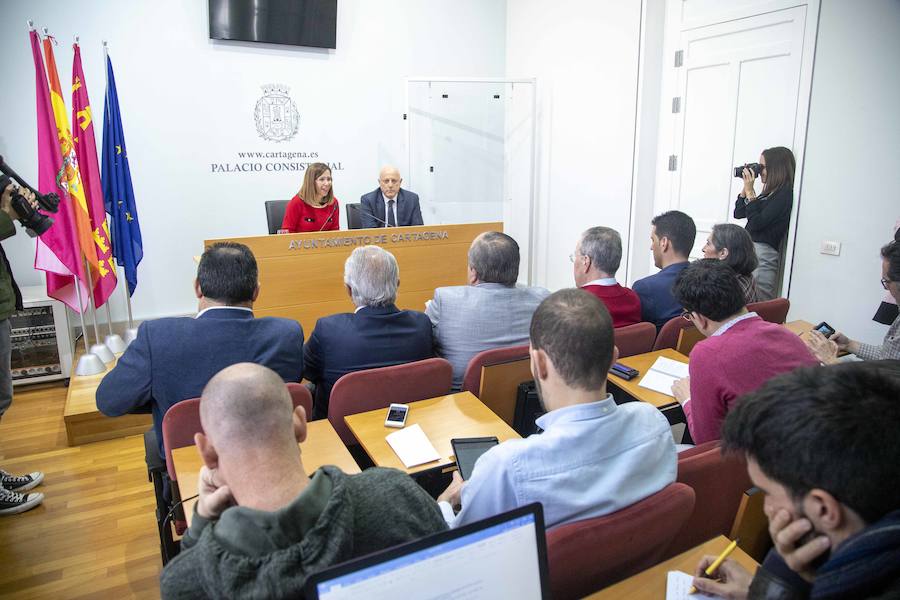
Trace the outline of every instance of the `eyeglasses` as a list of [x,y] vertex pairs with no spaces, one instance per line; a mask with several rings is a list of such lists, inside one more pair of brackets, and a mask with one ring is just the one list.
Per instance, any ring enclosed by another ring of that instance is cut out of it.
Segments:
[[574,263],[576,258],[576,257],[581,258],[585,258],[586,256],[587,255],[573,253],[569,255],[570,262]]
[[894,283],[893,281],[885,278],[880,279],[882,285],[885,290],[889,289],[889,284]]
[[680,316],[684,319],[688,321],[691,321],[691,312],[684,308]]

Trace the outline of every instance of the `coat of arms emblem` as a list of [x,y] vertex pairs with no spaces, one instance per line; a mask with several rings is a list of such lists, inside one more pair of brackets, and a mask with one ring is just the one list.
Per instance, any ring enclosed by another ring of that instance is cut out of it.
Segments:
[[288,94],[289,87],[278,84],[270,84],[262,87],[264,94],[256,103],[254,115],[257,132],[263,140],[278,142],[287,141],[293,138],[297,133],[299,124],[299,113],[295,104]]

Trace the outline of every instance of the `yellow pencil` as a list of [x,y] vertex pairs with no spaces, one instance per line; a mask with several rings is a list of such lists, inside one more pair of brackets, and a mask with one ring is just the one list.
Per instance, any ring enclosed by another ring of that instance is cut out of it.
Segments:
[[[709,565],[705,571],[706,577],[711,577],[719,567],[728,557],[734,550],[737,546],[739,539],[734,539],[724,550],[713,563]],[[696,587],[692,586],[688,594],[693,594],[697,592]]]

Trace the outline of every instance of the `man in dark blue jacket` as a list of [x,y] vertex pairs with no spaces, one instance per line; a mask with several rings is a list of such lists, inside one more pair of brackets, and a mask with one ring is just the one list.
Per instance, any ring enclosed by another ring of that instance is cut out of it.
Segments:
[[398,170],[394,167],[386,166],[381,171],[379,175],[379,188],[371,192],[361,196],[361,228],[368,228],[410,226],[423,225],[418,195],[410,191],[401,188],[402,179]]
[[696,227],[692,218],[683,212],[672,210],[657,216],[651,221],[651,248],[655,265],[660,271],[635,282],[631,288],[639,295],[643,321],[655,323],[658,330],[670,319],[679,315],[683,309],[672,294],[673,285],[678,276],[689,264],[688,259],[696,238]]
[[303,370],[303,330],[297,321],[275,317],[255,318],[251,308],[259,293],[257,262],[250,249],[239,243],[225,242],[212,245],[202,255],[194,288],[199,301],[198,314],[194,317],[163,318],[141,323],[136,338],[119,359],[116,367],[103,378],[96,392],[97,407],[107,416],[152,412],[160,455],[164,455],[161,428],[162,418],[171,406],[183,400],[200,396],[208,380],[225,367],[238,363],[248,362],[260,364],[273,370],[287,382],[300,381]]
[[423,312],[398,309],[395,304],[399,282],[399,269],[395,258],[391,253],[377,246],[365,246],[354,250],[345,263],[344,281],[348,292],[357,308],[354,313],[337,314],[319,319],[304,349],[305,377],[316,384],[314,418],[326,418],[331,389],[340,377],[350,372],[405,363],[433,357],[431,321]]

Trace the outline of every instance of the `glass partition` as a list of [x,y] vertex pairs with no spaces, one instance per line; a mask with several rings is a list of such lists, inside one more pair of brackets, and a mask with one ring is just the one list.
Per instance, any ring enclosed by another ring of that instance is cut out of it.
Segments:
[[424,223],[433,224],[502,221],[506,232],[516,239],[522,251],[520,277],[523,282],[529,280],[532,211],[534,187],[535,115],[535,80],[435,79],[409,79],[407,121],[409,164],[403,187],[419,193]]

